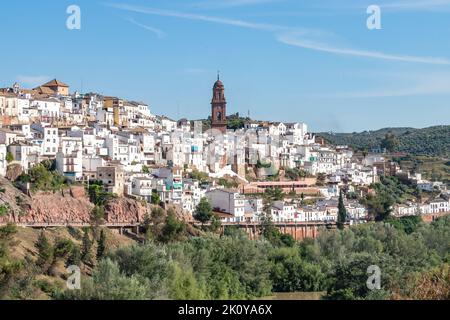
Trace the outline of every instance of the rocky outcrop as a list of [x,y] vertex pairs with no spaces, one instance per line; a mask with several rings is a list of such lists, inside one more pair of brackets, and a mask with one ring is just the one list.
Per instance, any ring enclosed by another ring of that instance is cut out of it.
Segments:
[[23,169],[21,165],[16,163],[17,164],[12,164],[7,167],[6,178],[11,181],[16,181],[19,176],[23,173]]
[[183,210],[180,206],[170,205],[166,205],[164,209],[168,211],[168,210],[172,210],[175,214],[177,218],[178,219],[185,222],[192,222],[193,220],[193,219],[192,215],[187,212],[183,211]]
[[31,199],[13,186],[10,181],[0,176],[0,223],[13,222],[21,215],[25,214],[31,203]]
[[54,194],[50,193],[40,193],[34,196],[33,197],[30,208],[27,211],[25,215],[19,217],[19,221],[15,221],[18,223],[53,223],[57,224],[74,223],[89,223],[93,206],[85,195],[76,198],[71,195],[70,189],[63,192]]
[[[73,186],[60,192],[54,193],[48,193],[40,192],[30,197],[21,192],[17,189],[6,179],[0,177],[0,207],[4,207],[4,213],[0,215],[0,223],[33,224],[87,224],[91,222],[91,213],[94,206],[89,200],[83,186]],[[143,222],[147,211],[146,205],[137,200],[126,198],[117,198],[110,201],[105,207],[105,223],[130,224],[134,224]]]
[[140,202],[136,200],[127,198],[116,198],[108,203],[105,207],[105,219],[107,223],[121,223],[125,222],[133,224],[143,222],[147,211],[147,207]]

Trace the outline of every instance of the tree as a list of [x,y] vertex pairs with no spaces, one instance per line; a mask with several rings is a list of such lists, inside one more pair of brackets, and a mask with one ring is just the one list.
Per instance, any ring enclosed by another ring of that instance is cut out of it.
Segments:
[[[137,275],[141,276],[149,280],[151,291],[148,299],[162,298],[167,297],[167,281],[170,279],[172,271],[172,263],[173,259],[169,256],[169,251],[170,247],[166,245],[157,244],[150,242],[142,246],[128,246],[119,248],[110,254],[111,258],[114,262],[117,262],[121,271],[128,276]],[[183,245],[178,243],[173,246]]]
[[10,163],[14,161],[14,157],[12,153],[11,152],[7,152],[6,157],[7,164],[8,163]]
[[97,251],[96,258],[97,256],[97,261],[100,261],[104,256],[106,252],[106,235],[103,229],[102,229],[100,233],[100,235],[97,246]]
[[65,186],[67,179],[58,172],[53,170],[54,162],[45,161],[41,163],[28,170],[28,174],[24,173],[17,178],[17,180],[23,183],[30,182],[33,191],[39,190],[44,191],[51,191],[55,192],[61,190]]
[[172,279],[170,283],[169,291],[169,295],[170,299],[177,300],[198,300],[205,299],[202,288],[195,277],[194,272],[190,269],[186,269],[186,267],[175,264],[173,269]]
[[[286,234],[282,234],[280,230],[274,224],[271,217],[271,215],[268,211],[267,213],[263,213],[260,217],[260,231],[263,237],[268,241],[274,246],[282,246],[293,247],[295,244],[295,239],[290,235]],[[269,208],[266,210],[270,210]]]
[[68,260],[74,251],[74,247],[76,247],[76,246],[71,240],[65,239],[58,239],[55,244],[54,249],[54,257],[56,258],[60,258],[66,260]]
[[303,179],[307,177],[308,175],[308,174],[305,170],[298,168],[290,168],[286,170],[285,175],[285,176],[291,180],[295,181]]
[[347,219],[347,211],[345,207],[343,196],[343,192],[341,190],[339,198],[338,211],[338,216],[337,225],[340,230],[343,230]]
[[0,300],[3,295],[3,291],[13,280],[15,276],[23,267],[23,261],[11,257],[11,252],[16,244],[14,240],[14,236],[17,232],[17,227],[11,224],[9,224],[3,227],[0,227]]
[[148,280],[134,275],[129,277],[121,273],[120,269],[117,263],[112,261],[109,259],[103,259],[93,273],[92,278],[86,278],[83,282],[83,290],[75,290],[62,292],[56,297],[57,299],[72,300],[145,300],[149,298],[150,294],[150,290]]
[[166,218],[164,227],[163,227],[160,235],[158,241],[165,243],[173,242],[178,240],[182,237],[186,227],[185,223],[179,220],[176,216],[174,210],[169,210]]
[[67,260],[67,265],[79,265],[81,261],[81,253],[80,249],[78,245],[74,244],[74,245],[72,248],[72,250]]
[[390,217],[384,221],[394,226],[397,229],[403,231],[407,234],[411,234],[416,231],[421,224],[423,219],[419,216],[407,216],[398,218]]
[[376,195],[368,194],[363,202],[367,207],[369,216],[376,221],[383,221],[389,217],[392,212],[392,207],[394,203],[392,196],[385,192]]
[[324,290],[325,286],[325,275],[317,264],[313,264],[303,260],[302,259],[297,248],[278,248],[271,254],[270,259],[273,265],[271,269],[271,280],[273,281],[274,291],[279,292],[296,292],[300,291],[309,292],[315,292]]
[[211,205],[207,199],[206,198],[202,198],[195,211],[194,215],[194,219],[202,223],[203,226],[203,224],[208,222],[212,219],[213,215],[213,211]]
[[387,151],[392,152],[396,150],[400,144],[400,142],[397,136],[391,133],[387,133],[381,143],[381,148],[385,148]]
[[285,196],[285,194],[281,188],[279,187],[275,187],[277,188],[270,188],[266,189],[265,194],[265,195],[270,202],[284,200]]
[[94,236],[97,240],[98,238],[98,230],[100,226],[104,221],[105,216],[105,212],[103,207],[97,205],[94,208],[91,212],[91,224],[93,228],[94,232]]
[[263,168],[268,169],[272,167],[272,164],[270,163],[265,163],[260,160],[257,160],[256,168],[261,169]]
[[301,203],[303,206],[305,199],[305,195],[302,191],[300,198],[301,198]]
[[299,175],[298,171],[295,169],[287,169],[285,173],[285,176],[291,180],[296,181],[298,180],[300,176]]
[[155,191],[153,191],[151,197],[151,203],[155,205],[159,205],[161,201],[160,198],[159,194]]
[[89,229],[85,228],[83,237],[82,242],[81,261],[86,264],[91,263],[92,263],[92,242],[89,235]]
[[151,211],[150,216],[146,219],[145,224],[145,231],[147,239],[151,239],[156,240],[161,236],[162,231],[166,217],[166,213],[165,210],[160,207],[153,207]]
[[115,197],[115,195],[111,193],[106,192],[103,190],[103,186],[101,182],[94,182],[89,185],[89,190],[88,190],[90,201],[97,206],[103,207],[109,200]]
[[394,284],[393,297],[397,300],[407,300],[411,299],[416,300],[450,300],[450,264],[444,264],[442,265],[418,274],[409,275],[405,284],[403,279]]
[[323,173],[318,173],[317,178],[317,182],[315,183],[319,186],[324,186],[326,181],[326,175]]
[[221,221],[217,216],[213,216],[211,220],[210,231],[214,233],[219,231],[221,229],[222,225]]
[[38,251],[38,258],[36,264],[40,267],[41,267],[44,272],[47,272],[48,269],[53,262],[54,256],[54,250],[52,246],[45,235],[44,231],[42,231],[39,236],[37,241],[35,245]]

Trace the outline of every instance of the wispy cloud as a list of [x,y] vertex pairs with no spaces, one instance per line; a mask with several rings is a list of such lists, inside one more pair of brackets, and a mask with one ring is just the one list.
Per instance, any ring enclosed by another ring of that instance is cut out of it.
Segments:
[[388,2],[381,5],[383,8],[398,9],[408,10],[427,9],[446,7],[450,8],[450,0],[406,0],[404,1],[400,1]]
[[217,8],[238,7],[254,5],[258,5],[283,1],[281,0],[209,0],[207,1],[203,1],[192,4],[193,7],[210,8]]
[[396,61],[409,62],[443,65],[450,65],[450,60],[436,57],[422,57],[402,55],[396,55],[375,51],[370,51],[339,47],[323,43],[316,42],[302,39],[294,34],[285,34],[277,35],[278,40],[283,43],[293,46],[319,51],[331,53],[335,54],[355,56],[362,57]]
[[164,31],[138,22],[131,18],[127,18],[126,20],[131,23],[144,29],[149,31],[153,33],[160,39],[165,38],[167,35]]
[[204,15],[196,14],[185,13],[173,11],[157,9],[146,7],[132,5],[119,3],[114,3],[105,5],[114,8],[132,12],[146,14],[170,17],[192,20],[208,22],[219,24],[228,25],[253,29],[269,31],[278,31],[286,28],[274,25],[268,24],[248,22],[242,20],[221,18]]
[[450,9],[450,0],[387,0],[383,1],[379,0],[375,1],[366,0],[365,2],[355,4],[355,3],[342,6],[332,6],[324,7],[324,9],[331,9],[335,10],[339,8],[344,9],[348,9],[361,10],[366,9],[368,5],[373,4],[379,5],[384,12],[407,12],[411,11],[430,12],[448,12]]
[[18,75],[16,78],[19,83],[27,85],[31,87],[36,87],[43,84],[47,82],[50,78],[49,76],[38,76],[22,75]]
[[[385,75],[384,77],[389,85],[389,89],[381,89],[369,91],[364,91],[341,93],[335,96],[338,98],[382,98],[395,97],[418,96],[445,95],[450,95],[450,74],[406,74],[393,76],[391,75]],[[409,84],[399,85],[399,83],[407,83]]]
[[376,51],[363,50],[346,47],[342,47],[321,41],[311,40],[329,34],[319,30],[300,28],[294,28],[270,24],[245,21],[241,20],[224,18],[205,15],[186,13],[152,8],[119,3],[105,4],[114,8],[138,13],[162,16],[184,19],[207,22],[244,28],[269,32],[275,35],[277,41],[289,45],[302,48],[334,54],[395,61],[421,63],[441,65],[450,65],[450,60],[444,58],[434,57],[425,57],[406,55],[397,55]]

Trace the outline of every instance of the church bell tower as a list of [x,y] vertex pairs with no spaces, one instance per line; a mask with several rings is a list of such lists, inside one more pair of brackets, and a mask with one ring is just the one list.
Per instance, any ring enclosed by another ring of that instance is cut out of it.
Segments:
[[213,96],[211,104],[212,108],[212,117],[211,115],[212,129],[218,130],[224,134],[227,132],[227,125],[226,106],[227,104],[225,96],[225,89],[223,84],[220,79],[220,75],[218,75],[218,78],[214,85],[213,90]]

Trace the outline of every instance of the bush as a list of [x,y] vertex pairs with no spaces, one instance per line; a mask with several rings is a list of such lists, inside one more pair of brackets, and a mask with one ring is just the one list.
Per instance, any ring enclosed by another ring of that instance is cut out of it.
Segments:
[[53,170],[54,164],[48,162],[44,162],[37,165],[30,169],[29,168],[28,174],[23,174],[18,177],[16,181],[23,183],[30,183],[32,191],[51,191],[55,192],[61,190],[69,184],[68,180],[63,176],[59,173]]
[[81,290],[65,291],[56,295],[55,298],[60,299],[83,300],[147,300],[150,294],[150,290],[147,279],[137,276],[132,276],[128,277],[121,272],[117,263],[112,261],[109,258],[101,261],[93,273],[92,278],[85,277],[82,281],[83,285]]
[[12,153],[11,152],[7,152],[5,160],[8,162],[6,163],[10,163],[14,161],[14,157]]
[[106,205],[107,202],[116,197],[114,194],[110,193],[104,191],[102,183],[98,181],[97,181],[90,183],[88,191],[90,200],[90,201],[97,206],[101,207]]
[[6,206],[8,205],[0,205],[0,216],[4,216],[8,214],[9,210],[10,209]]

